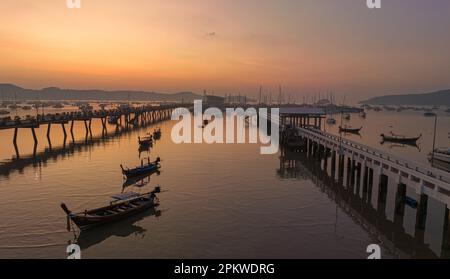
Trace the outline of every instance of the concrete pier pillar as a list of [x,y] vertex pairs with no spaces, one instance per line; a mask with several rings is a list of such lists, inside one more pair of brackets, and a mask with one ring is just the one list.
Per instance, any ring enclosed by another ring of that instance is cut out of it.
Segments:
[[362,173],[363,171],[362,178],[362,197],[363,201],[367,202],[368,190],[368,183],[369,173],[369,169],[364,163],[364,166],[362,168]]
[[342,183],[344,179],[344,169],[345,159],[345,155],[339,155],[339,169],[338,180]]
[[397,191],[395,201],[395,210],[394,223],[396,223],[402,225],[405,211],[406,199],[406,185],[402,183],[400,183],[397,188]]
[[353,194],[355,189],[356,173],[356,162],[353,158],[351,161],[350,178],[350,188],[352,192]]
[[367,179],[368,186],[367,197],[366,201],[367,203],[371,203],[372,199],[372,196],[374,192],[373,190],[374,180],[374,172],[372,168],[368,168],[368,181]]
[[383,174],[380,177],[379,187],[378,198],[378,206],[377,210],[380,212],[385,213],[387,199],[388,185],[388,176],[387,176]]
[[337,151],[333,150],[331,152],[331,176],[333,179],[333,181],[336,177],[336,152]]
[[398,186],[401,182],[398,177],[394,176],[389,176],[387,189],[386,208],[386,218],[390,221],[394,222],[395,214],[396,197],[397,193]]
[[356,192],[357,196],[361,197],[361,184],[362,168],[362,164],[358,162],[356,164],[356,168],[355,173],[356,177],[355,181],[356,185]]
[[414,236],[419,243],[422,243],[426,241],[424,241],[425,231],[427,220],[428,200],[428,196],[424,194],[421,194],[419,198],[417,210],[416,215],[416,227],[415,234]]
[[372,201],[372,206],[374,209],[378,209],[379,187],[380,189],[380,179],[382,174],[382,170],[380,166],[373,171],[373,178],[372,183],[373,187],[372,192],[372,196],[371,203]]
[[345,185],[347,188],[347,190],[350,186],[351,180],[352,161],[351,158],[347,158],[346,171],[346,177],[344,177]]

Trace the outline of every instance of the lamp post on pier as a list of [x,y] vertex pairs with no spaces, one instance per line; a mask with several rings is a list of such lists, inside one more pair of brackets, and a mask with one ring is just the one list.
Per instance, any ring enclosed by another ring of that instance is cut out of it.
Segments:
[[434,166],[434,162],[435,146],[436,139],[437,123],[437,119],[438,117],[436,113],[434,117],[435,119],[434,123],[434,127],[433,144],[431,158],[431,164],[433,168]]

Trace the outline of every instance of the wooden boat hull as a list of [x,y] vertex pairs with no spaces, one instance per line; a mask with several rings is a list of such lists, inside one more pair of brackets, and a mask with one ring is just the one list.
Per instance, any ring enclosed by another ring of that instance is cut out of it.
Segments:
[[151,140],[139,140],[138,142],[140,146],[145,146],[143,147],[148,146],[149,146],[151,145],[153,141]]
[[345,128],[339,127],[340,132],[346,133],[359,134],[359,133],[362,129],[362,127],[360,128],[355,129],[353,128]]
[[81,213],[73,213],[67,208],[65,204],[61,204],[62,209],[66,212],[68,218],[82,231],[120,220],[132,215],[142,212],[150,208],[154,208],[159,205],[156,193],[161,192],[158,186],[154,191],[137,197],[117,202],[113,202],[109,205],[104,207],[86,211]]
[[91,229],[95,227],[114,222],[135,214],[145,211],[147,209],[152,208],[159,205],[158,203],[151,201],[142,206],[136,208],[122,213],[114,214],[110,216],[83,216],[77,215],[69,218],[83,231]]
[[138,177],[140,176],[154,172],[155,172],[160,169],[160,165],[157,163],[155,163],[141,168],[129,170],[123,170],[122,173],[128,178]]
[[404,143],[402,144],[415,144],[421,137],[421,136],[413,138],[404,138],[392,137],[381,134],[383,135],[381,135],[383,142]]

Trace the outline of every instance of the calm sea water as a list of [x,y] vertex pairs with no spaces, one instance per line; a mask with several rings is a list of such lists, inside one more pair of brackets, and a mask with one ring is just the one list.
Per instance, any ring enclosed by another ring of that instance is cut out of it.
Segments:
[[[369,244],[376,243],[382,245],[383,257],[392,258],[424,257],[429,258],[446,256],[442,241],[436,244],[435,239],[445,239],[445,231],[437,229],[424,239],[410,223],[417,217],[411,212],[407,213],[395,238],[392,237],[389,220],[358,204],[358,198],[336,186],[325,173],[300,155],[294,155],[287,164],[281,154],[259,155],[259,145],[243,144],[238,145],[174,144],[170,138],[171,128],[175,123],[171,121],[158,124],[163,135],[151,151],[139,154],[137,138],[153,130],[156,126],[141,128],[103,140],[95,139],[101,135],[101,121],[94,121],[92,125],[94,136],[86,141],[84,123],[76,123],[74,130],[76,144],[72,145],[69,135],[65,150],[61,126],[55,125],[51,131],[51,150],[46,135],[46,127],[37,130],[39,141],[36,158],[29,157],[33,152],[33,141],[30,130],[19,130],[19,159],[12,143],[13,131],[0,131],[0,258],[64,258],[67,244],[76,241],[81,245],[83,258],[331,258],[367,258],[366,248]],[[365,121],[354,114],[349,124],[364,127],[360,137],[351,136],[353,140],[427,164],[426,156],[431,149],[434,120],[412,112],[370,112]],[[100,206],[108,202],[111,195],[126,191],[147,191],[159,184],[166,192],[159,194],[160,206],[129,219],[82,234],[66,231],[66,216],[59,206],[64,201],[73,212]],[[134,166],[147,156],[163,158],[161,173],[150,177],[143,188],[133,187],[123,188],[124,182],[119,165]],[[379,144],[379,134],[391,131],[411,135],[423,134],[419,148],[383,145]],[[450,117],[442,113],[438,125],[437,146],[449,146]],[[327,130],[335,133],[337,128],[327,126]],[[114,134],[114,126],[108,126],[110,134]],[[432,206],[427,215],[434,215]]]

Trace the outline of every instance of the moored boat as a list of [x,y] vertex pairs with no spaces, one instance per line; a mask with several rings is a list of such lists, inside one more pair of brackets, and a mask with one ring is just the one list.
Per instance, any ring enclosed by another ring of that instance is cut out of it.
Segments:
[[153,137],[152,135],[148,135],[142,138],[140,137],[138,137],[138,142],[140,146],[150,146],[153,142]]
[[148,159],[148,162],[145,166],[142,162],[140,167],[136,167],[132,169],[125,169],[121,164],[120,166],[122,170],[123,175],[124,175],[128,178],[134,177],[146,174],[147,173],[153,172],[157,170],[161,167],[160,164],[160,158],[158,157],[154,162],[150,162],[150,159]]
[[70,211],[66,205],[62,202],[61,207],[67,215],[68,221],[68,230],[70,230],[70,220],[74,223],[82,230],[86,230],[101,225],[113,222],[143,211],[147,209],[158,205],[158,199],[156,194],[161,192],[161,189],[158,185],[153,191],[144,194],[140,194],[133,192],[128,192],[113,196],[114,200],[110,202],[110,204],[104,207],[89,210],[79,213],[74,213]]
[[407,143],[406,144],[416,143],[422,136],[422,135],[417,136],[419,137],[411,137],[399,135],[396,135],[391,132],[391,136],[388,136],[384,134],[381,134],[382,140],[384,142]]
[[424,115],[426,117],[435,117],[436,115],[436,113],[432,112],[425,112]]
[[345,127],[340,126],[339,129],[340,132],[356,134],[360,134],[359,133],[362,129],[363,127],[358,128],[354,128],[347,126],[343,126]]
[[60,109],[64,108],[64,105],[60,103],[56,103],[58,104],[55,104],[51,107],[56,109]]

